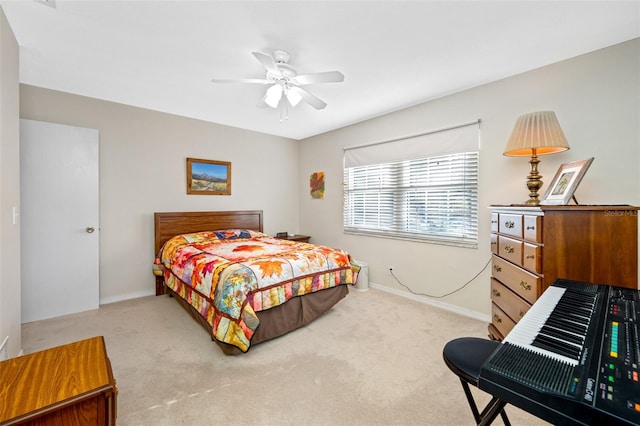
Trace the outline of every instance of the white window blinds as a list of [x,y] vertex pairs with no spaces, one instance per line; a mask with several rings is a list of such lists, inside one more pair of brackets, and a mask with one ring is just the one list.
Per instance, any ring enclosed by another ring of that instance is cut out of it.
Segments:
[[477,196],[478,176],[479,122],[402,139],[344,149],[344,229],[346,233],[363,234],[473,247],[477,247]]

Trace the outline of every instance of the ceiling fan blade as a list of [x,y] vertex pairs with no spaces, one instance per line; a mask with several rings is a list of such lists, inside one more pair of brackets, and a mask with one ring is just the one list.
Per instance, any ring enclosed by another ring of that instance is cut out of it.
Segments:
[[278,67],[273,57],[269,55],[259,52],[251,52],[254,56],[264,67],[267,71],[275,76],[280,77],[282,76],[281,72]]
[[241,83],[262,84],[267,84],[271,83],[271,82],[265,79],[244,78],[242,79],[219,79],[213,78],[211,81],[214,83]]
[[344,82],[344,76],[341,72],[337,71],[329,71],[327,72],[323,72],[300,75],[295,77],[296,82],[302,85],[306,84],[325,83]]
[[326,103],[317,97],[306,90],[297,86],[291,86],[288,90],[299,94],[305,102],[306,102],[316,109],[324,109],[327,105]]

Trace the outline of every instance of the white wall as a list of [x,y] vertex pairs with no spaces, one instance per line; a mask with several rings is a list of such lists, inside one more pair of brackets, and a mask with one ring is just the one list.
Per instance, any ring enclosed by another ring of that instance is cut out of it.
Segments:
[[13,222],[13,207],[20,208],[19,179],[19,102],[18,75],[19,51],[17,42],[3,12],[0,7],[0,236],[0,344],[9,336],[7,351],[9,357],[17,356],[21,348],[20,307],[20,232],[19,221]]
[[[370,281],[396,291],[408,292],[387,273],[392,265],[398,278],[415,292],[440,296],[459,287],[480,273],[465,289],[439,301],[481,314],[489,314],[489,270],[484,268],[490,258],[489,204],[521,203],[529,197],[525,182],[529,167],[528,158],[504,157],[502,153],[517,117],[522,114],[539,110],[555,110],[571,147],[570,151],[541,157],[540,169],[544,182],[549,183],[561,163],[596,157],[575,195],[581,204],[640,204],[640,38],[625,43],[442,98],[302,141],[300,156],[300,181],[308,180],[310,173],[325,171],[326,193],[324,200],[310,199],[308,185],[300,187],[300,232],[314,236],[314,242],[333,245],[346,249],[357,259],[368,262]],[[346,235],[342,233],[342,148],[420,133],[472,121],[482,119],[481,130],[479,212],[479,248],[475,250],[362,236]]]
[[[518,115],[541,109],[555,110],[572,147],[568,152],[541,157],[541,172],[548,183],[561,163],[596,157],[575,196],[584,204],[622,203],[640,205],[639,49],[640,41],[636,40],[426,103],[299,142],[180,117],[29,86],[20,87],[21,117],[98,129],[100,133],[101,295],[102,303],[154,293],[150,266],[153,256],[153,211],[260,209],[265,210],[265,232],[298,231],[312,236],[314,242],[344,248],[370,265],[370,280],[391,290],[407,292],[386,273],[391,264],[400,280],[417,292],[438,295],[449,292],[481,273],[463,290],[441,301],[482,316],[489,313],[489,272],[483,268],[489,260],[489,204],[522,203],[528,194],[524,185],[529,166],[526,158],[502,157],[502,151]],[[342,234],[342,147],[390,139],[470,121],[481,118],[480,239],[477,250]],[[232,196],[185,195],[185,160],[186,156],[230,161],[234,164]],[[308,184],[310,173],[324,171],[326,179],[326,199],[310,199]]]
[[[153,212],[160,211],[240,210],[260,209],[264,211],[264,231],[271,234],[283,230],[298,231],[298,166],[299,144],[295,141],[177,116],[30,86],[22,85],[20,89],[20,116],[24,118],[98,129],[100,133],[100,298],[103,303],[155,293],[155,285],[151,270],[153,258]],[[232,162],[232,187],[230,196],[186,195],[186,157],[228,161]]]

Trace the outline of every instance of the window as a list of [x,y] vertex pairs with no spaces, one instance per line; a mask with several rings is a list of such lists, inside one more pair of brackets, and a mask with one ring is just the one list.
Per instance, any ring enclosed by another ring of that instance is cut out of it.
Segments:
[[[345,149],[344,184],[344,229],[346,233],[363,234],[406,239],[476,248],[477,244],[478,131],[477,126],[470,131],[466,126],[383,143]],[[416,155],[416,151],[421,151],[422,155]],[[379,161],[388,157],[390,161]],[[411,158],[401,158],[410,154]]]

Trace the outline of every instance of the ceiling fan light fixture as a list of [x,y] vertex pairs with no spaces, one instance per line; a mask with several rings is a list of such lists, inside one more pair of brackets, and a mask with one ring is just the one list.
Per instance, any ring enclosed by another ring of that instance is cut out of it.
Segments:
[[269,88],[266,93],[265,102],[267,105],[273,108],[277,108],[282,96],[283,92],[282,88],[279,84],[275,84]]
[[302,99],[302,96],[297,92],[290,90],[286,90],[285,94],[287,99],[288,100],[292,107],[296,107]]
[[338,71],[329,71],[298,75],[295,69],[288,63],[290,56],[287,51],[277,50],[271,55],[256,51],[252,52],[253,56],[258,60],[263,67],[265,72],[264,78],[221,79],[217,78],[211,80],[215,83],[245,83],[270,85],[262,99],[258,102],[257,107],[263,107],[267,106],[276,109],[280,106],[283,94],[288,101],[287,105],[282,104],[282,108],[295,107],[301,102],[305,102],[315,109],[320,110],[325,108],[327,104],[301,86],[323,83],[336,83],[344,81],[344,75]]

